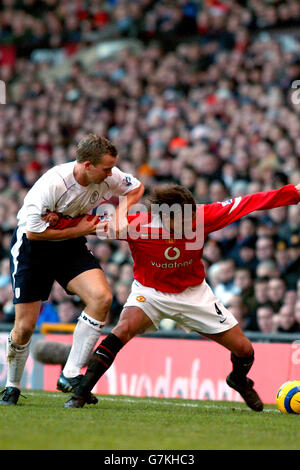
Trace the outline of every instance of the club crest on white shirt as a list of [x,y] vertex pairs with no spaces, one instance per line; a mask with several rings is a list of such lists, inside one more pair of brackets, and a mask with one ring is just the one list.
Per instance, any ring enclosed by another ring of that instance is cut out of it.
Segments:
[[95,190],[91,195],[90,198],[90,204],[94,204],[99,198],[99,196],[100,196],[98,191]]

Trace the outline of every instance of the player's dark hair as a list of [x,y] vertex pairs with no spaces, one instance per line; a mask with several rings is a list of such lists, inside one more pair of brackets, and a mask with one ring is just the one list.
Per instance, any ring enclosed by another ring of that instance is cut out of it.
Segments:
[[196,212],[196,203],[194,198],[192,194],[188,189],[183,186],[174,184],[162,184],[154,188],[152,194],[148,198],[148,203],[152,205],[157,205],[161,206],[165,205],[169,207],[176,205],[180,205],[183,209],[185,205],[191,205],[192,212]]
[[78,162],[90,161],[94,165],[100,163],[102,156],[106,155],[110,155],[116,157],[118,153],[116,147],[107,139],[103,137],[92,134],[89,134],[80,140],[77,146],[76,152],[77,156],[76,158]]

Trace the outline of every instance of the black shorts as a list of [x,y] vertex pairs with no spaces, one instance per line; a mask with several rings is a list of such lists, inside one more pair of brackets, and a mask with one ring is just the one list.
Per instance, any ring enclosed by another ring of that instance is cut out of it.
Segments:
[[78,275],[83,272],[96,268],[101,269],[99,262],[88,249],[86,245],[87,241],[85,237],[61,241],[36,241],[28,240],[25,234],[22,234],[20,230],[16,229],[11,239],[10,266],[12,284],[14,295],[13,304],[47,300],[51,291],[54,281],[56,281],[70,294],[67,289],[67,284]]

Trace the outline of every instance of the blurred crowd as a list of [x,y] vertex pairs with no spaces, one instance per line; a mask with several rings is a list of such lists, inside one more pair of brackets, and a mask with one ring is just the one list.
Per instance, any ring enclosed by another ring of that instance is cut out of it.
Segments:
[[[0,79],[7,83],[8,103],[0,108],[0,321],[13,321],[14,315],[9,275],[9,242],[16,223],[16,215],[28,190],[41,175],[54,165],[75,159],[76,143],[88,132],[106,136],[118,147],[120,157],[118,165],[122,170],[136,175],[146,186],[144,200],[155,183],[176,182],[190,189],[198,203],[209,203],[260,191],[275,189],[289,183],[300,184],[300,104],[292,85],[300,76],[300,35],[291,31],[273,34],[273,27],[299,26],[300,6],[298,1],[191,1],[109,0],[105,1],[27,0],[4,0],[0,12]],[[223,303],[232,310],[244,330],[268,332],[300,332],[300,206],[292,206],[268,211],[259,211],[224,229],[209,236],[204,248],[204,261],[209,284]],[[44,81],[38,77],[50,64],[33,60],[32,53],[38,48],[65,49],[69,55],[96,40],[97,32],[116,24],[121,35],[142,38],[144,46],[140,53],[127,50],[118,56],[97,62],[87,71],[80,62],[74,62],[69,75],[62,80]],[[100,261],[115,297],[106,324],[111,325],[116,322],[129,292],[132,279],[132,259],[126,242],[106,242],[89,236],[89,245]],[[44,321],[75,322],[82,307],[79,299],[66,295],[59,285],[55,285],[48,302],[43,305],[38,324]],[[168,322],[168,328],[176,327]]]
[[165,38],[192,34],[217,38],[231,42],[233,36],[240,27],[267,29],[277,26],[299,26],[300,8],[298,0],[165,0],[78,0],[71,1],[64,0],[2,0],[0,8],[0,41],[2,45],[13,46],[17,49],[18,57],[27,56],[37,48],[54,48],[65,47],[70,53],[98,39],[100,33],[106,30],[117,32],[124,36],[136,37],[147,39],[159,36]]

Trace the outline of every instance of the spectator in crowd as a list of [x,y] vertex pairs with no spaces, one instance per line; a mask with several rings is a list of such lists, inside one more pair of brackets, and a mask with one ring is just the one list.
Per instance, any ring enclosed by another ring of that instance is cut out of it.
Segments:
[[112,304],[108,317],[106,321],[108,326],[109,325],[113,325],[117,323],[120,314],[127,299],[130,292],[130,284],[127,284],[129,283],[122,281],[120,281],[115,284],[114,288],[115,294],[113,298]]
[[216,262],[212,264],[211,264],[206,271],[207,271],[207,281],[214,292],[216,287],[219,283],[219,273],[221,269],[220,263]]
[[283,273],[285,279],[288,285],[291,289],[295,289],[297,282],[300,277],[300,236],[296,233],[290,236],[288,243],[288,264],[285,269]]
[[258,332],[259,331],[263,333],[271,333],[275,331],[276,327],[275,323],[274,322],[274,311],[271,305],[267,304],[264,304],[257,308],[256,316],[256,320],[258,328]]
[[272,306],[276,314],[277,313],[278,313],[281,307],[283,306],[284,298],[286,291],[286,283],[284,279],[282,278],[273,278],[275,279],[270,279],[268,285],[268,299]]
[[259,237],[256,243],[256,257],[259,263],[260,262],[268,260],[272,260],[274,257],[274,242],[271,237],[262,236],[264,237]]
[[260,278],[255,278],[254,283],[253,289],[254,293],[254,299],[253,303],[250,308],[248,316],[248,329],[252,331],[257,331],[259,328],[257,321],[257,313],[259,308],[266,305],[269,301],[268,294],[268,290],[269,278],[265,277]]
[[80,313],[78,306],[78,303],[76,304],[71,295],[69,299],[67,296],[58,302],[56,306],[49,302],[44,302],[42,306],[36,326],[37,328],[41,327],[45,323],[75,323]]
[[265,260],[258,263],[255,273],[257,278],[267,278],[271,279],[272,278],[276,278],[280,277],[280,271],[278,266],[275,261],[276,260],[271,260],[267,259],[269,260]]
[[214,238],[209,238],[205,244],[204,246],[203,255],[206,261],[211,265],[218,263],[222,258],[223,256],[223,252],[222,248],[218,242],[219,241],[212,239]]
[[256,237],[250,236],[236,242],[235,253],[232,253],[237,265],[241,267],[248,267],[254,273],[257,267],[258,263],[256,256],[255,249]]
[[236,268],[234,276],[234,284],[239,288],[241,297],[242,297],[244,303],[250,311],[253,307],[254,298],[253,279],[251,270],[245,267],[243,268]]
[[58,322],[65,323],[76,323],[78,317],[80,313],[78,307],[74,301],[70,299],[66,299],[59,303],[58,308]]
[[284,299],[284,304],[292,305],[294,306],[297,300],[297,294],[295,290],[293,289],[288,289],[285,294]]
[[256,303],[256,308],[260,305],[267,303],[268,299],[268,291],[269,279],[266,277],[262,277],[260,278],[256,278],[254,282],[254,292]]
[[236,294],[240,294],[240,289],[234,282],[235,265],[233,259],[228,258],[223,260],[219,262],[219,270],[218,283],[214,290],[215,295],[219,298],[224,305],[227,306],[231,297]]
[[78,297],[67,294],[58,282],[55,281],[52,289],[51,293],[47,302],[43,302],[39,315],[37,322],[37,329],[45,322],[51,323],[55,323],[60,322],[59,309],[60,305],[69,302],[67,301],[73,302],[75,306],[76,304],[78,309],[83,305]]
[[300,280],[299,278],[297,282],[296,291],[297,299],[299,299],[300,297]]
[[286,275],[289,265],[290,261],[288,250],[288,245],[286,241],[284,240],[279,240],[276,245],[274,257],[280,272],[281,277],[285,277],[286,279]]
[[239,323],[240,326],[242,330],[248,330],[248,311],[243,299],[240,295],[235,294],[230,297],[227,307],[231,312]]
[[57,311],[57,309],[49,302],[43,302],[36,325],[36,328],[40,328],[44,323],[58,323],[59,321],[59,317]]
[[295,319],[298,325],[298,329],[300,330],[300,300],[297,300],[297,301],[294,306],[294,311]]
[[277,331],[280,332],[288,333],[293,332],[299,332],[299,325],[295,317],[295,313],[293,305],[283,305],[280,309],[278,314],[276,315],[276,319]]

